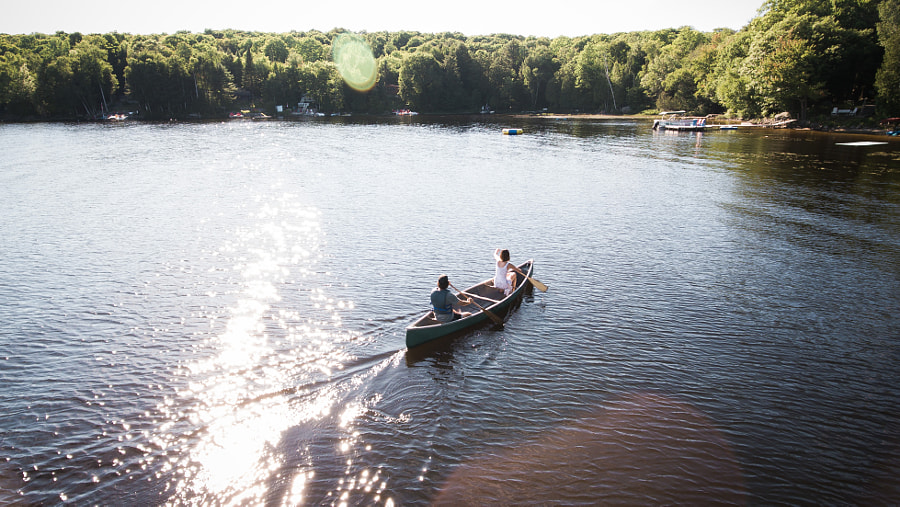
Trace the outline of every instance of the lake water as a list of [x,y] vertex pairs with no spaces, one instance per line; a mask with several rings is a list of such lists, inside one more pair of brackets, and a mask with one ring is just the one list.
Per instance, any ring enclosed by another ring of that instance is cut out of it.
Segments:
[[[893,504],[900,496],[900,143],[893,139],[779,130],[745,130],[682,134],[652,132],[649,122],[584,120],[419,117],[412,119],[347,119],[179,124],[0,125],[0,504],[430,505],[435,504]],[[535,277],[551,289],[528,295],[502,329],[485,328],[420,350],[405,350],[404,329],[428,308],[428,294],[442,272],[459,288],[492,276],[492,251],[508,247],[514,261],[535,259]],[[502,127],[524,127],[523,136],[501,136]],[[887,145],[844,146],[858,140],[892,141]]]

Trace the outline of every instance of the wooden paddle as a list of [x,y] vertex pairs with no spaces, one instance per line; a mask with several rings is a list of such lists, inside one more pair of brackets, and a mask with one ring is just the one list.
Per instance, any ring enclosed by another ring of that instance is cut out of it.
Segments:
[[545,292],[548,290],[548,286],[537,280],[533,278],[526,275],[526,278],[531,282],[533,286],[543,292]]
[[460,293],[465,295],[469,297],[476,298],[483,300],[488,301],[492,303],[497,303],[501,302],[501,301],[474,294],[463,291],[460,291]]
[[519,271],[527,280],[531,282],[534,287],[543,292],[545,292],[548,290],[548,286],[537,280],[527,275],[519,269]]
[[[497,324],[503,326],[503,320],[499,317],[485,308],[480,305],[472,299],[472,303],[477,307],[484,313],[493,321]],[[452,288],[458,292],[458,293],[462,294],[464,293],[451,284],[449,284]]]

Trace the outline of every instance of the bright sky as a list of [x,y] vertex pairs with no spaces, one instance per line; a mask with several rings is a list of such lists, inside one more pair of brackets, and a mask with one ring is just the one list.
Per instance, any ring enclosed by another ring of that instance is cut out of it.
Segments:
[[472,35],[500,33],[554,37],[637,31],[690,26],[703,32],[725,27],[739,30],[753,18],[764,0],[519,0],[434,0],[373,0],[159,0],[126,3],[92,0],[6,0],[0,20],[0,32],[9,34],[69,32],[94,33],[118,32],[136,34],[173,33],[179,30],[201,32],[207,28],[220,29],[230,28],[267,32],[305,31],[314,29],[326,32],[334,28],[368,32],[405,30],[432,33],[448,31]]

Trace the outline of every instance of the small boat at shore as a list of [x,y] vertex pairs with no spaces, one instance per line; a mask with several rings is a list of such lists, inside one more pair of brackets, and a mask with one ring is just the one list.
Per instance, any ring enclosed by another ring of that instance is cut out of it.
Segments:
[[406,346],[410,348],[447,336],[465,331],[490,319],[485,310],[500,318],[507,314],[513,304],[520,301],[523,295],[532,285],[528,277],[532,277],[533,267],[533,260],[528,260],[517,267],[526,274],[525,278],[517,274],[519,279],[516,289],[506,297],[501,290],[492,287],[492,278],[461,291],[463,295],[471,297],[474,302],[481,306],[483,310],[473,304],[470,315],[451,322],[442,323],[434,319],[433,311],[429,311],[406,329]]
[[686,111],[669,111],[660,113],[662,118],[654,121],[653,130],[695,131],[705,131],[708,127],[705,118],[694,118],[686,117]]

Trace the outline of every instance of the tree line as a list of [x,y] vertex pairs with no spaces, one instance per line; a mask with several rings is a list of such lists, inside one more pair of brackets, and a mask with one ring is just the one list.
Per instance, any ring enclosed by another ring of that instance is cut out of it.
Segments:
[[753,20],[737,32],[726,28],[704,33],[688,27],[649,31],[550,38],[509,35],[466,36],[460,33],[376,32],[359,34],[373,51],[378,73],[374,87],[363,93],[346,86],[332,60],[331,44],[344,30],[274,33],[221,30],[148,35],[67,33],[14,35],[0,34],[0,117],[91,118],[119,108],[132,107],[148,118],[185,117],[189,115],[223,115],[236,108],[253,107],[272,112],[278,104],[290,107],[309,97],[325,112],[383,113],[402,107],[424,112],[475,112],[486,106],[498,112],[533,111],[631,113],[653,110],[686,110],[695,114],[723,113],[750,119],[787,111],[802,119],[837,108],[876,104],[881,115],[900,115],[900,0],[766,0]]

